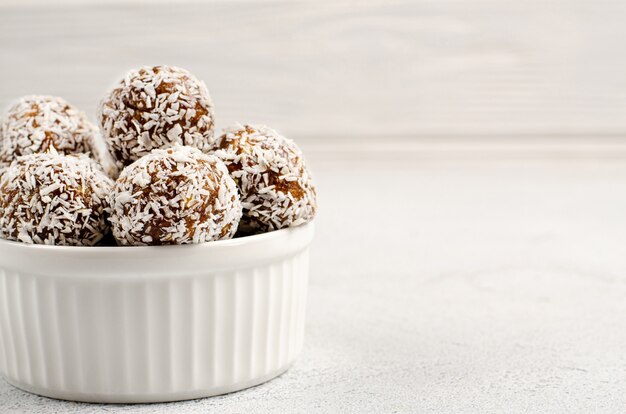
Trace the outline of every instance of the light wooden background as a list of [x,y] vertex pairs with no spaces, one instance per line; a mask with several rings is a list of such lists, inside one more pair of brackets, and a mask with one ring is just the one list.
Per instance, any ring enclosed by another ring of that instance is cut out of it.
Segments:
[[216,103],[219,127],[236,120],[267,123],[302,141],[323,141],[331,144],[371,142],[419,137],[554,136],[620,137],[626,134],[626,58],[623,52],[626,36],[626,2],[619,0],[456,0],[278,1],[274,0],[189,2],[29,1],[12,0],[0,3],[0,105],[4,107],[11,99],[26,93],[60,94],[93,115],[100,96],[128,67],[163,63],[184,66],[207,82]]

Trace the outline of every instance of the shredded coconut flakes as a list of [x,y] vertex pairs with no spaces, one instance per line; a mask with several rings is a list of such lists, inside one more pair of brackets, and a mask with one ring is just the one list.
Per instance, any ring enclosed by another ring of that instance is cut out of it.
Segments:
[[39,95],[30,95],[23,97],[10,106],[0,128],[2,138],[0,142],[0,163],[7,167],[16,157],[46,151],[50,148],[54,148],[60,154],[88,153],[92,152],[98,129],[89,121],[84,113],[63,99],[58,97]]
[[119,244],[128,245],[188,244],[230,238],[235,234],[242,214],[242,209],[236,185],[229,175],[225,165],[216,157],[204,154],[198,149],[186,146],[176,145],[168,149],[157,149],[125,168],[120,175],[110,196],[110,207],[109,211],[113,234]]
[[81,245],[92,246],[102,239],[108,228],[104,212],[107,202],[106,198],[111,190],[113,182],[101,169],[96,162],[85,155],[61,155],[52,147],[49,152],[33,154],[17,158],[5,171],[0,178],[0,238],[38,244],[63,245]]
[[157,66],[142,68],[128,72],[124,78],[107,96],[99,105],[98,119],[111,154],[115,159],[120,169],[147,154],[153,149],[162,149],[177,144],[193,146],[207,153],[213,143],[214,115],[213,104],[205,84],[184,69],[166,66]]
[[276,230],[281,228],[300,225],[313,219],[317,209],[316,192],[301,151],[293,141],[282,136],[274,130],[262,125],[243,125],[237,124],[225,130],[222,136],[217,139],[213,153],[225,163],[240,191],[243,209],[243,217],[239,226],[243,232],[259,232]]

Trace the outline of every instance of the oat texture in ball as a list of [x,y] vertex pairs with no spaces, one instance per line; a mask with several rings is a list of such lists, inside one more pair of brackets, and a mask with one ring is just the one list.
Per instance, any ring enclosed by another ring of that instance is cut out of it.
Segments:
[[313,219],[317,210],[316,192],[301,151],[293,141],[283,137],[274,130],[265,126],[242,125],[238,124],[228,129],[217,139],[214,154],[225,162],[240,191],[243,209],[243,217],[240,224],[241,230],[246,233],[270,231],[286,227],[300,225]]
[[105,213],[107,198],[112,188],[113,182],[102,170],[96,162],[84,154],[76,155],[61,155],[52,148],[49,152],[31,154],[17,158],[4,172],[0,179],[0,237],[5,239],[37,244],[91,246],[101,240],[108,229]]
[[93,142],[97,129],[93,124],[89,122],[85,114],[63,99],[58,97],[39,95],[31,95],[23,97],[10,106],[2,121],[0,128],[0,164],[7,165],[20,156],[46,151],[52,147],[59,153],[67,154],[88,153],[92,151]]
[[113,234],[120,245],[130,245],[190,244],[230,238],[235,234],[242,213],[242,209],[236,186],[223,163],[214,156],[207,155],[192,147],[176,145],[167,149],[153,151],[124,169],[117,180],[110,198],[110,218]]
[[121,168],[147,154],[153,149],[164,149],[176,143],[195,147],[206,152],[213,143],[214,116],[211,98],[205,84],[184,69],[166,66],[142,67],[128,72],[124,78],[101,102],[98,113],[98,117],[102,132],[111,154]]

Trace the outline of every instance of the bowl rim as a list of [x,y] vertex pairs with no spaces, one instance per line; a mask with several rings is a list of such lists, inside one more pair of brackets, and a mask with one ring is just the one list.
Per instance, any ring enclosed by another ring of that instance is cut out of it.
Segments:
[[309,247],[314,235],[314,221],[302,225],[261,234],[226,240],[207,242],[198,244],[145,246],[60,246],[29,244],[14,241],[0,240],[0,271],[28,273],[34,275],[61,276],[105,276],[142,277],[148,275],[172,276],[184,274],[209,273],[224,270],[241,269],[279,261],[283,258],[296,254]]
[[61,251],[76,253],[80,252],[84,253],[88,252],[92,254],[97,251],[108,254],[122,250],[126,251],[131,249],[136,252],[147,251],[153,251],[157,249],[166,250],[181,249],[196,249],[200,248],[204,249],[233,247],[253,243],[258,243],[268,240],[282,237],[288,233],[292,233],[305,228],[310,228],[314,227],[314,220],[301,225],[242,237],[191,244],[173,245],[158,245],[138,246],[128,245],[106,246],[83,246],[51,245],[43,244],[27,243],[0,238],[0,247],[3,245],[18,249],[25,248],[34,250]]

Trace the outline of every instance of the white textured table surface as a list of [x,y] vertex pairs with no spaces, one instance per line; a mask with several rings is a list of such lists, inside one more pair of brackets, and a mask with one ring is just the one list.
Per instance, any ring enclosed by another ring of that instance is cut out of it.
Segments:
[[624,318],[626,314],[626,161],[620,157],[588,158],[572,157],[559,160],[466,156],[445,157],[415,152],[401,155],[390,153],[382,159],[321,155],[312,151],[310,156],[320,189],[321,209],[312,257],[306,348],[295,365],[282,377],[255,388],[221,397],[169,404],[112,406],[62,402],[30,395],[0,381],[0,413],[88,413],[121,412],[153,413],[338,412],[550,412],[559,413],[618,412],[626,406],[626,364]]

